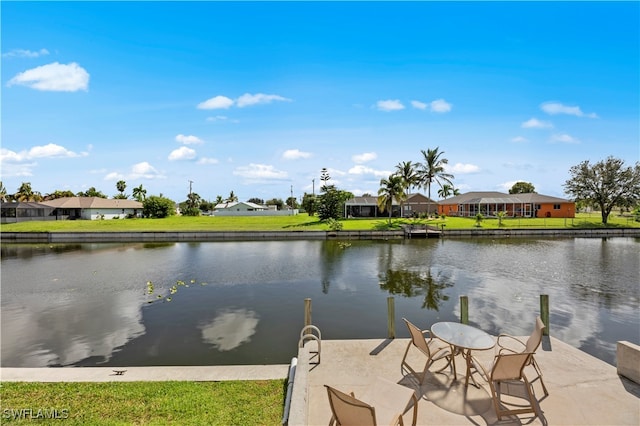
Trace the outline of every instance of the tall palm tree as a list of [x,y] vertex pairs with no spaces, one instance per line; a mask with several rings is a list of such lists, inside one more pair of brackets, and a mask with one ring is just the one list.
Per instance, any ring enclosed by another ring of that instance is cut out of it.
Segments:
[[132,195],[134,199],[135,199],[139,202],[143,202],[146,198],[146,193],[147,193],[146,189],[144,189],[142,184],[141,183],[138,187],[134,187],[132,191]]
[[391,224],[392,208],[394,198],[395,199],[401,202],[406,198],[404,182],[401,176],[395,175],[390,175],[388,179],[381,179],[380,183],[381,187],[378,191],[377,203],[382,212],[388,211],[389,215],[388,218],[389,224]]
[[[396,167],[396,175],[401,177],[403,181],[405,189],[405,201],[411,192],[411,188],[419,184],[419,176],[416,170],[416,165],[409,161],[404,161],[397,164]],[[401,216],[404,216],[403,204],[401,202]]]
[[445,172],[444,165],[448,163],[447,158],[440,158],[445,152],[439,152],[439,146],[434,149],[421,150],[423,157],[423,161],[419,166],[420,184],[427,188],[429,201],[431,204],[431,186],[434,181],[438,183],[442,188],[443,182],[452,185],[453,175]]
[[119,191],[121,195],[124,195],[124,192],[127,186],[125,181],[124,180],[120,180],[116,183],[116,187],[118,191]]

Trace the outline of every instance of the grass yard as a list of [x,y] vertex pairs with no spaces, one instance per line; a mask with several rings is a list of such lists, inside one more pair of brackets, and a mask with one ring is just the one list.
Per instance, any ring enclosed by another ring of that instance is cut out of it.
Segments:
[[32,424],[35,420],[39,425],[44,421],[35,419],[41,409],[41,415],[57,415],[58,419],[44,420],[45,424],[86,425],[249,425],[281,425],[286,389],[286,380],[270,380],[265,381],[181,382],[63,383],[45,383],[5,382],[0,385],[0,424]]
[[[131,219],[55,221],[42,221],[24,222],[2,225],[2,230],[8,232],[111,232],[168,231],[256,231],[329,230],[329,226],[316,217],[301,214],[293,216],[252,217],[224,217],[206,216],[194,217],[174,216],[162,219]],[[476,221],[472,218],[448,217],[444,219],[406,219],[392,218],[390,225],[388,219],[379,217],[370,219],[344,219],[340,221],[344,230],[378,230],[401,229],[402,224],[428,224],[440,227],[444,224],[446,229],[470,229],[476,227]],[[598,212],[587,214],[579,214],[573,219],[537,218],[503,218],[501,228],[604,228]],[[629,216],[621,216],[614,213],[609,218],[608,227],[633,227],[640,228],[640,223]],[[499,228],[498,218],[487,218],[482,221],[480,228]]]

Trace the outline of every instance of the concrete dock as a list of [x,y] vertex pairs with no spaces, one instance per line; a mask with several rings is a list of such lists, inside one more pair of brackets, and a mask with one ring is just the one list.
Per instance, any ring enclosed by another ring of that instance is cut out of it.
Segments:
[[[445,369],[442,374],[429,372],[423,385],[419,387],[415,378],[401,371],[400,364],[409,339],[330,340],[321,342],[320,361],[318,365],[315,342],[308,342],[298,355],[288,417],[288,425],[327,425],[332,417],[324,384],[359,395],[379,376],[413,389],[419,399],[417,425],[518,425],[522,424],[563,425],[640,425],[640,385],[618,375],[616,368],[554,338],[545,338],[535,357],[542,370],[549,396],[545,398],[539,382],[534,382],[534,390],[541,414],[540,418],[527,414],[498,421],[492,406],[486,382],[479,381],[480,389],[470,385],[466,389],[460,376],[464,373],[464,361],[460,356],[456,357],[458,380],[454,382],[450,369]],[[198,381],[283,379],[289,376],[289,365],[257,366],[137,367],[21,368],[1,368],[0,381],[35,381],[40,382],[63,381],[133,381],[188,380]],[[417,351],[411,350],[408,361],[417,370],[425,364]],[[473,353],[480,361],[487,361],[493,358],[493,350]],[[405,424],[411,424],[411,407],[404,416]],[[437,370],[441,364],[436,364],[431,370]]]
[[[640,425],[640,385],[618,375],[615,367],[556,339],[545,337],[535,357],[543,372],[543,379],[550,395],[545,397],[539,382],[534,382],[533,386],[538,405],[542,414],[540,418],[527,414],[497,420],[491,400],[487,383],[479,380],[480,389],[470,384],[465,389],[463,377],[465,365],[461,356],[456,357],[458,380],[454,382],[450,369],[443,370],[444,374],[430,373],[421,387],[412,375],[401,372],[400,364],[409,339],[387,339],[332,341],[322,341],[320,363],[316,365],[313,342],[307,343],[299,354],[292,404],[289,416],[289,425],[328,425],[331,415],[325,384],[361,396],[377,375],[413,389],[419,399],[417,425],[517,425],[521,424],[564,425]],[[407,361],[418,371],[424,366],[425,358],[417,351],[411,350]],[[488,362],[493,359],[494,349],[487,351],[475,351],[474,356],[480,360]],[[412,412],[410,408],[403,417],[405,424],[411,424]],[[443,364],[435,364],[430,370],[438,370]]]

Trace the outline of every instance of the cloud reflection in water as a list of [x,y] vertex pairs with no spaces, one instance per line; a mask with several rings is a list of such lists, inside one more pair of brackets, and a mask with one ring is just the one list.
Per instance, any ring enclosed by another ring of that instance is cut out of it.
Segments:
[[228,351],[233,349],[250,340],[251,336],[255,334],[259,319],[254,311],[243,309],[236,309],[234,310],[225,310],[214,318],[212,322],[204,324],[200,326],[203,339],[206,343],[213,345],[220,351]]

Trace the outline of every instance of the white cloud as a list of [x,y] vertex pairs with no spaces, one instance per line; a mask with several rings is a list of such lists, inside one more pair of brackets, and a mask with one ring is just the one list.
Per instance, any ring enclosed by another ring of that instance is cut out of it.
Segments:
[[370,161],[374,160],[377,158],[377,154],[374,152],[370,152],[366,153],[359,154],[352,156],[352,161],[358,164],[361,164]]
[[377,109],[383,111],[392,111],[405,109],[405,106],[398,100],[379,100],[381,101],[377,101],[376,106]]
[[532,118],[527,121],[523,122],[521,125],[522,128],[551,128],[554,126],[549,122],[541,121],[535,118]]
[[132,166],[132,173],[128,176],[130,179],[141,178],[153,179],[158,178],[166,178],[160,173],[152,166],[147,162],[142,162],[136,164]]
[[439,100],[435,100],[430,103],[430,107],[431,111],[439,113],[443,113],[451,111],[452,107],[452,105],[444,100],[445,99],[437,99]]
[[70,158],[86,156],[89,154],[87,153],[83,153],[79,154],[69,150],[57,144],[52,143],[42,146],[35,146],[27,150],[16,152],[3,148],[0,149],[0,160],[2,163],[9,162],[18,162],[27,161],[36,158]]
[[478,172],[480,170],[479,166],[471,164],[457,163],[451,166],[447,164],[444,167],[447,173],[456,174],[469,174]]
[[188,136],[180,134],[176,136],[175,140],[180,143],[182,143],[186,145],[193,144],[202,144],[203,142],[201,139],[195,136],[191,135]]
[[552,135],[551,140],[552,142],[569,143],[579,143],[579,140],[567,134],[556,134]]
[[312,154],[308,152],[304,152],[297,149],[289,149],[291,150],[287,150],[282,154],[282,158],[286,160],[290,160],[305,159],[309,158],[313,155]]
[[256,93],[258,94],[253,94],[245,93],[236,100],[236,105],[240,108],[253,105],[260,104],[266,104],[270,103],[274,101],[286,101],[288,102],[292,100],[279,95]]
[[384,171],[376,170],[372,168],[361,165],[357,165],[348,170],[348,173],[354,175],[372,175],[378,177],[388,177],[392,172],[388,171]]
[[2,57],[19,57],[34,58],[45,55],[48,55],[49,53],[47,49],[41,49],[38,51],[33,51],[22,49],[14,49],[10,51],[2,54]]
[[258,164],[252,163],[247,166],[241,166],[236,168],[233,172],[234,175],[240,176],[250,180],[261,180],[282,179],[286,179],[288,175],[286,172],[275,169],[272,165]]
[[[258,93],[254,94],[246,93],[235,100],[234,100],[225,96],[219,95],[209,99],[197,105],[197,109],[227,109],[235,105],[239,108],[260,104],[267,104],[276,101],[284,101],[289,102],[293,100],[279,95]],[[220,116],[207,119],[211,121],[226,120],[228,117]]]
[[228,109],[233,105],[234,101],[227,97],[219,95],[209,99],[197,105],[197,109],[207,109],[205,110],[214,109]]
[[130,172],[128,174],[124,174],[117,172],[112,172],[107,174],[104,178],[104,180],[124,180],[147,179],[164,179],[165,177],[152,166],[147,162],[142,162],[133,165]]
[[225,122],[227,121],[231,123],[239,123],[240,121],[236,119],[229,119],[229,117],[220,115],[216,115],[218,116],[207,117],[206,121],[213,122]]
[[218,164],[219,162],[219,160],[215,158],[211,158],[203,157],[197,161],[197,164],[202,165],[214,164]]
[[417,109],[424,110],[426,109],[428,105],[425,103],[419,101],[413,100],[412,99],[411,104],[412,106]]
[[529,141],[525,138],[521,136],[517,136],[513,138],[512,137],[511,141],[517,143],[522,143],[527,142]]
[[117,172],[109,172],[104,178],[104,180],[111,181],[118,180],[122,180],[126,179],[126,176],[124,174]]
[[597,118],[597,115],[594,113],[586,114],[577,106],[566,106],[560,103],[556,102],[547,102],[540,105],[541,110],[551,115],[564,114],[577,116],[582,117]]
[[80,90],[88,90],[89,74],[84,68],[80,67],[77,63],[63,64],[56,62],[28,70],[18,74],[7,83],[7,86],[18,85],[23,85],[37,90],[48,91],[61,91],[74,92]]
[[183,146],[171,152],[168,157],[169,161],[184,160],[190,160],[196,158],[196,151],[192,149],[185,146]]

